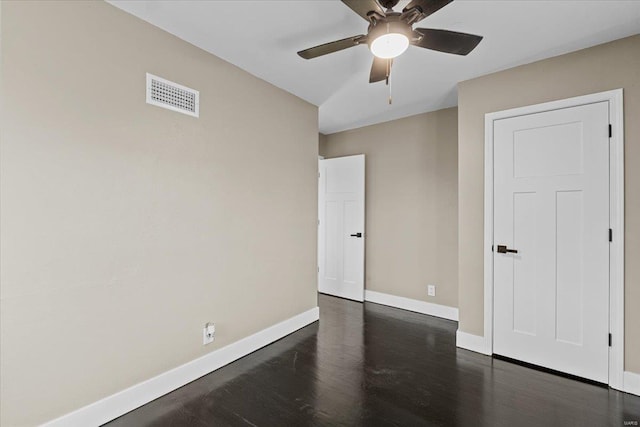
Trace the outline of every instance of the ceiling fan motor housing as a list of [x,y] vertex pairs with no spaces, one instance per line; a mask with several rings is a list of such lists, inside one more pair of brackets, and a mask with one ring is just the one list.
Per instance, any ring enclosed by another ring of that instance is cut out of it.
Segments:
[[390,10],[388,9],[392,9],[398,4],[399,0],[379,0],[380,5],[384,8]]

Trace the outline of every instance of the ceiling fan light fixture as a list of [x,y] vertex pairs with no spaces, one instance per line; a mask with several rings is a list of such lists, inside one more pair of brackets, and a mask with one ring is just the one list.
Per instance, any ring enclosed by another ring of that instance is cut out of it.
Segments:
[[377,57],[383,59],[392,59],[402,54],[410,46],[410,38],[412,34],[411,26],[400,20],[401,14],[392,12],[387,15],[384,21],[377,23],[370,27],[368,34],[370,51]]
[[407,36],[401,33],[385,33],[376,38],[371,42],[370,47],[371,52],[377,57],[384,59],[389,59],[394,58],[404,53],[409,46],[409,40]]

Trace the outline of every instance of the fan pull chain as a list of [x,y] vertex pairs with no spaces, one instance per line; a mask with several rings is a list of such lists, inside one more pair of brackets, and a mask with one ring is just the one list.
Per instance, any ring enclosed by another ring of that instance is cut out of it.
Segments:
[[392,90],[391,86],[390,75],[391,67],[393,59],[389,59],[388,61],[387,59],[387,68],[386,85],[388,86],[389,90],[388,104],[392,106]]

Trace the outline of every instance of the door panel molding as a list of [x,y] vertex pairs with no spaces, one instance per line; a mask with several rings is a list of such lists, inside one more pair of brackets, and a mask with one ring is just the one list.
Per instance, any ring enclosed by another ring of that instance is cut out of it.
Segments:
[[483,354],[493,354],[493,282],[494,278],[493,265],[493,247],[494,164],[493,144],[494,140],[494,122],[498,120],[596,103],[605,101],[609,103],[609,119],[612,129],[610,140],[609,194],[610,224],[613,240],[610,244],[610,271],[609,275],[610,291],[609,319],[612,344],[609,350],[609,374],[608,383],[610,387],[624,391],[624,172],[624,140],[623,89],[609,91],[485,114],[484,197],[484,320]]

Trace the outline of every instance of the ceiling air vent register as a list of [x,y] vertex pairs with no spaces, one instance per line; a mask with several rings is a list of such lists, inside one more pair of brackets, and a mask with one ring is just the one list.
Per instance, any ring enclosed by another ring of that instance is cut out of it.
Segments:
[[146,102],[149,104],[175,111],[195,117],[199,117],[199,91],[186,87],[148,73],[146,75]]

